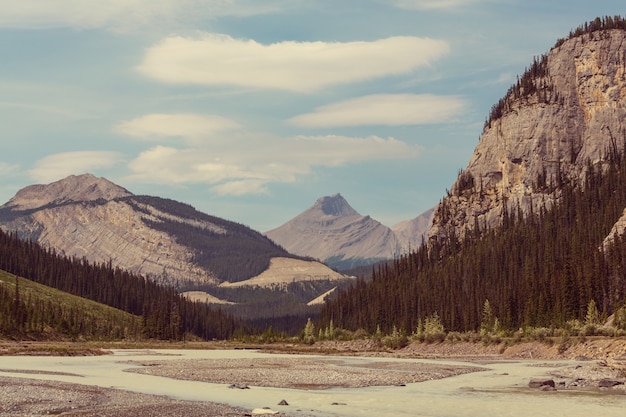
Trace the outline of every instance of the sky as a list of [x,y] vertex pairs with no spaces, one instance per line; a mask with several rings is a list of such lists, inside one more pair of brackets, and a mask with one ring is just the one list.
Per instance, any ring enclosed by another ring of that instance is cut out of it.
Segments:
[[623,0],[106,0],[0,0],[0,205],[8,201],[19,189],[32,184],[46,184],[73,174],[89,173],[107,178],[134,193],[176,199],[206,213],[246,225],[263,232],[279,226],[313,205],[319,197],[340,193],[359,212],[389,226],[416,217],[439,202],[471,157],[490,109],[531,62],[580,25],[599,16],[624,14]]

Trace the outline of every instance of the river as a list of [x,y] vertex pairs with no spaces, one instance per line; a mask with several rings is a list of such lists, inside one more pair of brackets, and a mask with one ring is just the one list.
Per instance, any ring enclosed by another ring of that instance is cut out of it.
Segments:
[[[487,370],[443,379],[391,387],[339,388],[316,390],[252,387],[248,390],[229,389],[227,385],[178,380],[123,371],[133,366],[123,362],[130,360],[144,361],[149,360],[186,359],[253,358],[268,357],[265,353],[243,350],[187,350],[141,351],[116,350],[112,355],[89,357],[0,357],[0,375],[58,381],[105,387],[112,387],[141,393],[161,395],[184,400],[218,402],[251,409],[266,406],[293,416],[325,416],[348,417],[362,416],[427,417],[541,416],[552,417],[624,416],[626,412],[626,395],[608,393],[611,391],[569,391],[545,392],[527,389],[530,378],[547,376],[550,371],[572,363],[567,361],[505,361],[482,364]],[[357,364],[368,361],[385,361],[396,362],[400,368],[408,359],[377,358],[325,357],[331,360]],[[445,360],[420,360],[413,361],[453,365],[468,365],[468,363]],[[283,399],[289,402],[288,406],[276,405]]]

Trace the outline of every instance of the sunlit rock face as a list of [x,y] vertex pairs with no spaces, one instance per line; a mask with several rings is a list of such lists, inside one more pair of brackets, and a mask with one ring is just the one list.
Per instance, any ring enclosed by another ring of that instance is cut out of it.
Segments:
[[559,181],[583,179],[589,163],[602,166],[612,152],[622,151],[626,134],[626,33],[621,30],[608,30],[584,34],[561,43],[532,65],[518,84],[514,86],[494,109],[468,165],[437,208],[429,238],[444,240],[452,236],[461,237],[476,227],[492,227],[501,223],[504,207],[510,212],[527,214],[541,205],[550,206],[559,196]]
[[[35,241],[62,254],[86,259],[91,262],[108,264],[150,277],[162,283],[173,284],[180,280],[209,283],[217,281],[211,272],[198,267],[192,263],[193,251],[189,248],[177,243],[175,238],[169,233],[153,228],[147,220],[156,222],[169,221],[189,222],[193,220],[165,213],[152,206],[136,202],[129,191],[103,178],[97,178],[89,174],[71,176],[51,184],[30,186],[21,190],[10,200],[0,208],[0,227],[5,230],[17,232],[21,238]],[[197,226],[219,230],[216,226],[206,223]]]

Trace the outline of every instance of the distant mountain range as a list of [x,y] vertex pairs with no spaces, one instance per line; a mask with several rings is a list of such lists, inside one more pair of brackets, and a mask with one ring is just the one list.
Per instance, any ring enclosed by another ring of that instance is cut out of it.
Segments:
[[359,266],[372,264],[382,260],[387,260],[408,252],[421,244],[422,239],[428,232],[433,213],[432,209],[414,219],[402,222],[390,228],[371,218],[360,214],[339,194],[319,198],[314,205],[286,223],[264,234],[292,253],[303,256],[309,256],[320,260],[335,269],[344,270]]
[[0,208],[0,229],[18,234],[19,239],[31,240],[62,255],[83,259],[93,264],[108,265],[142,275],[158,283],[173,287],[193,299],[221,305],[223,309],[245,319],[256,320],[260,328],[267,324],[266,319],[289,316],[305,318],[317,314],[320,302],[337,288],[348,284],[354,278],[335,271],[393,258],[418,246],[427,230],[432,211],[390,229],[368,216],[363,216],[354,210],[341,195],[320,198],[313,207],[279,228],[264,235],[245,226],[200,212],[186,204],[158,197],[136,195],[104,178],[85,174],[68,177],[50,184],[26,186]]
[[[291,254],[260,233],[245,226],[200,212],[188,205],[159,197],[137,196],[104,178],[97,178],[89,173],[70,177],[45,185],[33,185],[20,190],[12,199],[0,207],[0,228],[6,231],[16,232],[21,239],[32,240],[63,255],[85,259],[91,263],[112,265],[184,291],[200,290],[207,291],[239,282],[238,288],[245,286],[271,288],[284,288],[289,284],[303,282],[308,289],[301,296],[304,305],[348,278],[320,263]],[[220,290],[221,297],[231,296],[228,291]],[[271,278],[274,274],[278,277],[274,283]]]

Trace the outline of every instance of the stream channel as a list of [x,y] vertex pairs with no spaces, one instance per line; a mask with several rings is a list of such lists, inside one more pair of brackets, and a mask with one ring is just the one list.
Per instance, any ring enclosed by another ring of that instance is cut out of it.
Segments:
[[[137,361],[179,359],[262,358],[269,354],[246,350],[167,350],[161,351],[115,350],[112,355],[88,357],[60,357],[6,356],[0,357],[0,376],[59,381],[166,396],[183,400],[217,402],[250,409],[265,407],[293,416],[326,416],[349,417],[359,416],[480,417],[486,416],[581,417],[599,416],[606,417],[626,415],[626,394],[612,394],[607,391],[564,390],[545,392],[528,388],[528,381],[532,378],[547,377],[549,371],[575,363],[570,361],[498,361],[479,364],[487,370],[443,379],[397,386],[358,388],[335,388],[323,390],[309,390],[259,387],[253,386],[248,390],[229,389],[228,385],[178,380],[123,371],[134,366],[123,362],[131,360]],[[399,370],[406,361],[440,364],[448,366],[476,364],[447,360],[434,360],[325,356],[330,361],[344,361],[348,364],[387,361],[398,364]],[[276,405],[283,399],[290,404],[286,406]],[[39,374],[23,373],[37,370]]]

